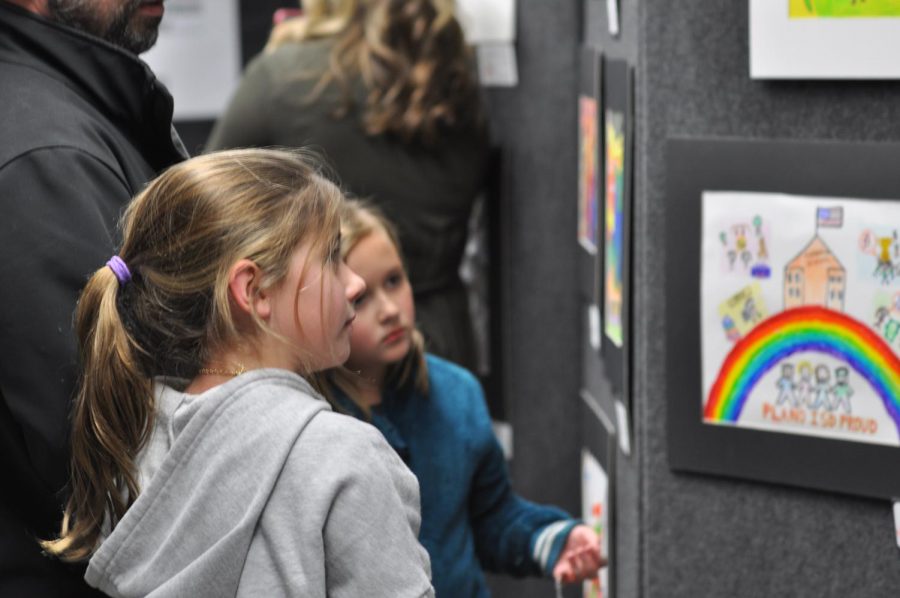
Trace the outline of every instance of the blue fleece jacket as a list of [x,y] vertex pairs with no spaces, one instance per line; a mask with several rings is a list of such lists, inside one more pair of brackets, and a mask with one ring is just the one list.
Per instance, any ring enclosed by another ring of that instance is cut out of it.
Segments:
[[[473,375],[463,368],[432,355],[426,355],[430,393],[426,396],[408,389],[385,391],[382,404],[373,408],[370,422],[380,430],[418,478],[420,484],[422,521],[419,539],[431,557],[433,584],[438,597],[480,597],[489,595],[482,569],[516,575],[549,575],[559,556],[569,532],[578,522],[558,508],[534,504],[519,497],[512,490],[502,451],[495,437],[480,385]],[[368,419],[346,396],[338,396],[337,403],[359,419]]]

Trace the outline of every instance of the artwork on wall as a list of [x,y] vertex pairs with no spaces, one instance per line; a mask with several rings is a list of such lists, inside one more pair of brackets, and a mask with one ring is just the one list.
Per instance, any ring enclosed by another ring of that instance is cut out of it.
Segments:
[[579,257],[579,275],[582,294],[590,307],[590,328],[586,332],[594,350],[599,350],[602,342],[599,280],[602,251],[598,214],[602,195],[602,178],[600,168],[602,133],[600,123],[602,55],[590,47],[584,47],[581,54],[578,106],[578,224],[577,239],[582,250]]
[[752,78],[819,79],[892,79],[900,77],[900,65],[895,58],[900,50],[900,3],[895,0],[750,0],[750,72]]
[[[608,534],[609,526],[609,476],[606,470],[587,449],[582,449],[581,463],[582,493],[582,520],[596,532],[600,538],[601,554],[608,554],[609,548]],[[590,579],[583,582],[583,597],[588,598],[604,598],[609,596],[608,567],[604,567],[596,578]]]
[[[900,204],[833,197],[751,192],[707,191],[702,194],[701,317],[701,344],[703,363],[704,422],[900,446],[900,358],[900,343],[896,342],[900,305]],[[732,245],[723,241],[735,237]]]
[[900,145],[823,142],[778,142],[682,139],[669,141],[667,211],[667,386],[669,395],[670,463],[674,467],[881,497],[900,496],[900,307],[900,175],[893,166],[900,157]]
[[582,432],[584,440],[581,457],[581,489],[582,521],[594,529],[600,538],[601,552],[608,561],[608,565],[601,570],[597,578],[585,581],[583,585],[583,597],[588,598],[610,598],[615,595],[613,574],[615,570],[614,539],[614,527],[615,435],[611,422],[599,408],[593,396],[586,391],[582,391],[583,421]]
[[896,0],[788,0],[790,19],[801,18],[855,18],[866,17],[871,18],[894,17],[900,16],[900,3]]
[[599,145],[598,114],[598,98],[585,95],[579,95],[579,172],[578,189],[579,203],[578,240],[581,246],[590,254],[597,255],[597,205],[598,201],[597,176]]
[[599,84],[600,61],[594,49],[585,48],[582,54],[582,72],[580,90],[578,100],[578,242],[585,251],[591,255],[596,255],[598,247],[597,234],[597,214],[599,190],[598,186],[599,180],[597,175],[599,164],[600,141],[599,120]]
[[603,354],[606,371],[615,394],[627,405],[629,392],[628,377],[630,342],[629,336],[630,260],[632,109],[632,74],[627,62],[619,60],[607,60],[604,66],[603,111],[604,150],[603,155],[603,206],[602,215],[603,249],[601,286],[604,347]]

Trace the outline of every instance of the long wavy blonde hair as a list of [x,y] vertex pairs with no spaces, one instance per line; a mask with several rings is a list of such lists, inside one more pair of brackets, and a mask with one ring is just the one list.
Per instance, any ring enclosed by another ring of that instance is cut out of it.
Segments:
[[[122,285],[109,267],[97,269],[87,284],[77,306],[75,325],[81,361],[81,377],[73,411],[71,489],[58,539],[41,542],[45,551],[70,562],[89,558],[96,548],[105,525],[115,526],[139,494],[135,460],[153,428],[155,407],[151,381],[156,375],[192,379],[217,351],[254,343],[254,331],[237,330],[228,291],[228,271],[235,262],[245,258],[255,262],[263,273],[260,289],[276,285],[285,279],[293,251],[300,242],[311,243],[310,258],[329,262],[338,242],[341,192],[320,173],[317,164],[306,152],[252,149],[208,154],[180,163],[153,180],[130,204],[123,217],[123,242],[118,254],[131,271],[132,280]],[[259,318],[255,318],[256,332],[268,332]]]
[[367,92],[362,112],[362,123],[365,131],[371,135],[394,134],[406,141],[436,142],[439,133],[457,126],[481,123],[482,115],[479,91],[461,26],[453,15],[453,0],[305,0],[303,17],[287,20],[274,27],[266,49],[271,51],[286,43],[334,37],[327,70],[322,74],[309,99],[313,102],[330,84],[337,84],[343,97],[333,113],[338,118],[346,117],[353,105],[353,83],[359,75]]

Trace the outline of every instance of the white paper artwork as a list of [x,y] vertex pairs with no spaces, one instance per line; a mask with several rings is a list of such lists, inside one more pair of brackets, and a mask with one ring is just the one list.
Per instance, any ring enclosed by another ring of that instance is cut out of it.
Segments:
[[900,253],[900,203],[849,198],[804,196],[772,193],[708,191],[702,195],[701,284],[701,323],[703,419],[707,423],[895,446],[900,445]]
[[900,24],[897,3],[880,0],[866,2],[849,0],[829,3],[834,8],[815,8],[817,3],[782,0],[750,0],[749,30],[750,48],[750,77],[761,79],[900,79]]
[[474,45],[485,43],[512,43],[515,39],[515,0],[456,0],[456,15],[462,26],[468,43]]
[[518,83],[518,75],[516,51],[513,43],[484,43],[476,46],[476,53],[479,81],[481,85],[488,87],[515,87]]
[[[596,459],[589,451],[582,449],[581,469],[582,473],[582,518],[585,524],[593,528],[600,538],[601,552],[604,556],[609,555],[609,481],[607,473]],[[585,581],[583,585],[583,594],[585,598],[602,598],[609,595],[608,568],[603,566],[597,579]]]

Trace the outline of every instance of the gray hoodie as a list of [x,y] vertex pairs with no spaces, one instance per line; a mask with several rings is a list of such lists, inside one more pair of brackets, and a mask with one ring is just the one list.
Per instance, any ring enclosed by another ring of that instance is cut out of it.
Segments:
[[335,413],[301,377],[285,370],[254,370],[199,395],[187,395],[159,382],[156,386],[157,418],[152,437],[138,458],[142,493],[91,558],[85,577],[89,584],[114,597],[147,596],[257,596],[410,597],[433,596],[428,556],[416,539],[420,523],[418,482],[374,427]]

